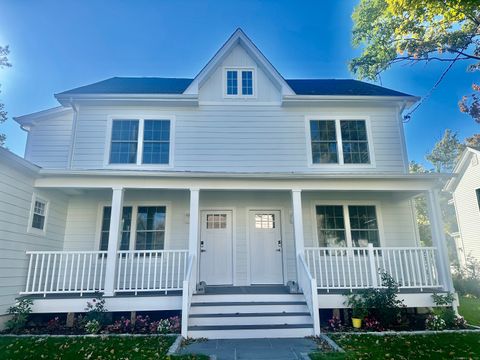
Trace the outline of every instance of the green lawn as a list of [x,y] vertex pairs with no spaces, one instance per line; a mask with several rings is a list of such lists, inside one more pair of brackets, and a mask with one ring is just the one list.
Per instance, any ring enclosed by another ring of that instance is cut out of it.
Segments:
[[480,299],[473,298],[469,297],[460,297],[459,300],[460,301],[459,312],[466,320],[469,324],[473,325],[480,326]]
[[345,354],[337,353],[331,353],[321,354],[319,353],[311,354],[310,357],[315,360],[324,359],[332,360],[343,359],[353,360],[370,359],[420,359],[424,360],[433,359],[480,359],[480,333],[442,333],[444,334],[421,335],[389,335],[385,336],[365,335],[332,335],[332,337],[346,352]]
[[[0,360],[33,359],[72,359],[76,360],[91,359],[123,359],[127,360],[146,359],[169,359],[166,355],[171,344],[175,341],[175,337],[69,337],[0,337]],[[173,359],[208,359],[204,356],[191,356],[174,357]]]

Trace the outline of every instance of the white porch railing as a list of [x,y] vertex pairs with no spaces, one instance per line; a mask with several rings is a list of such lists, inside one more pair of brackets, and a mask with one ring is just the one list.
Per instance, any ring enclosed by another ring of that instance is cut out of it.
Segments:
[[298,283],[301,290],[303,291],[305,299],[313,321],[314,327],[314,335],[320,335],[320,327],[319,312],[317,291],[315,279],[311,275],[309,270],[302,255],[298,255],[297,263],[298,269]]
[[182,325],[181,332],[182,336],[186,338],[188,334],[188,320],[192,297],[195,291],[196,283],[196,276],[193,275],[196,264],[194,255],[190,255],[189,258],[188,265],[183,282],[182,305]]
[[115,292],[133,292],[136,294],[140,292],[165,291],[182,290],[183,282],[187,268],[188,250],[136,250],[132,251],[118,251],[117,256],[117,274],[116,279]]
[[400,288],[417,288],[421,290],[425,288],[438,288],[442,286],[439,278],[436,261],[436,247],[417,247],[413,248],[401,247],[374,247],[370,243],[367,248],[336,247],[305,247],[305,260],[308,268],[316,281],[318,289],[357,289],[373,287],[379,287],[381,283],[381,271],[387,272],[400,284]]
[[56,293],[80,293],[78,294],[100,292],[104,290],[104,274],[106,262],[106,251],[28,251],[27,254],[29,263],[25,291],[20,294],[42,294],[44,295]]

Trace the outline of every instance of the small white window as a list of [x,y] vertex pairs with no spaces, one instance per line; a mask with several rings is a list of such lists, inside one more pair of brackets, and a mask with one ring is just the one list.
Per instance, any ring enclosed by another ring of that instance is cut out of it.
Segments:
[[256,214],[255,217],[255,228],[258,229],[271,229],[275,228],[275,215],[273,214]]
[[229,97],[233,97],[237,96],[244,97],[249,97],[254,96],[254,69],[227,69],[225,73],[225,95]]
[[31,213],[29,224],[29,232],[36,232],[45,233],[46,229],[46,224],[48,208],[48,201],[38,197],[34,195],[32,200],[32,204]]

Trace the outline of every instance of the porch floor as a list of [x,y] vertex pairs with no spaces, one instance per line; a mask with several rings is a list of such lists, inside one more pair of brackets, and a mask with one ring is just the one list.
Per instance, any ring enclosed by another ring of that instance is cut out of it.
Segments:
[[[424,289],[416,288],[400,288],[399,291],[400,294],[424,294],[443,293],[447,292],[442,289],[436,289],[428,288]],[[358,293],[366,289],[355,289],[351,290],[345,289],[318,289],[317,292],[320,295],[346,295],[352,293]]]

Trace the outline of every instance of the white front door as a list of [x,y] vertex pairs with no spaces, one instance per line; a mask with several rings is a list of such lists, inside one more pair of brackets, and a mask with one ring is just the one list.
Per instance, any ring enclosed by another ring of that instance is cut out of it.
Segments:
[[283,283],[283,269],[281,228],[280,211],[249,211],[249,228],[250,258],[251,284],[279,284]]
[[200,281],[205,281],[207,285],[229,285],[233,284],[233,271],[232,266],[233,262],[232,229],[232,211],[202,211],[201,216],[200,260]]

